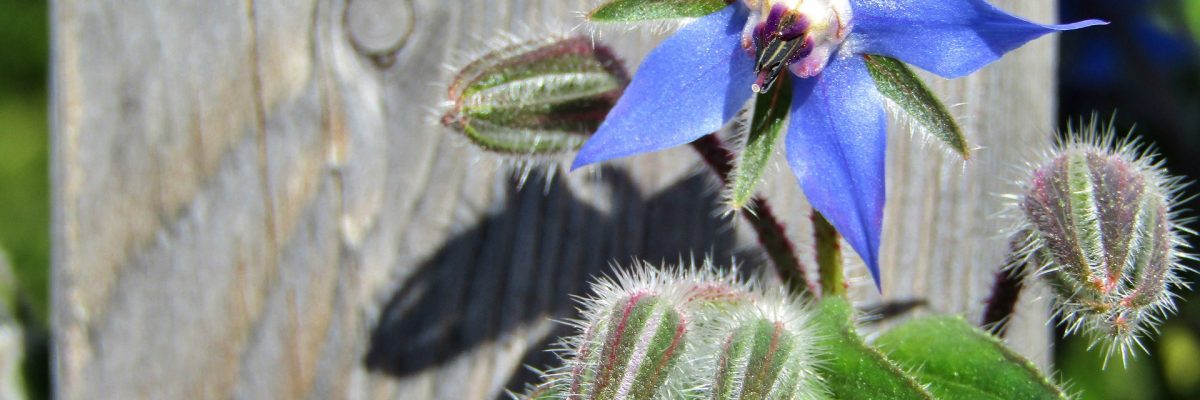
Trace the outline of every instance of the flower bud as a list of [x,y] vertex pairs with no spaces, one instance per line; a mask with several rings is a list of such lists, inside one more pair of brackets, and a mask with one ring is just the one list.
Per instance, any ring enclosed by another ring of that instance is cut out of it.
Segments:
[[504,47],[485,54],[462,68],[454,78],[448,90],[448,109],[441,118],[441,123],[462,133],[474,144],[488,151],[512,155],[551,155],[573,151],[579,148],[598,127],[630,81],[628,73],[610,49],[585,36],[534,40]]
[[822,398],[815,368],[812,337],[808,332],[792,330],[784,321],[761,317],[746,320],[735,326],[722,343],[716,363],[711,389],[711,400],[760,399],[793,399]]
[[646,293],[636,293],[615,304],[598,324],[591,326],[579,351],[578,363],[572,367],[571,395],[579,398],[598,399],[652,399],[657,395],[681,354],[684,336],[687,330],[687,323],[679,311],[658,296]]
[[1093,338],[1093,345],[1102,344],[1108,356],[1119,350],[1123,359],[1146,331],[1153,330],[1165,312],[1174,310],[1172,288],[1183,284],[1177,275],[1183,243],[1172,207],[1178,188],[1178,179],[1167,178],[1160,163],[1131,143],[1113,147],[1112,131],[1097,133],[1094,121],[1083,139],[1062,144],[1031,174],[1019,202],[1027,223],[1028,247],[1033,260],[1040,263],[1039,274],[1057,293],[1059,312],[1068,333],[1082,331]]
[[644,263],[618,272],[613,278],[600,280],[592,285],[594,296],[583,300],[581,319],[574,323],[579,335],[563,339],[560,353],[566,364],[548,377],[564,399],[630,399],[675,398],[696,387],[698,366],[692,348],[697,327],[705,327],[709,322],[708,313],[727,309],[749,301],[748,287],[732,274],[716,272],[709,263],[699,268],[667,271],[655,269]]

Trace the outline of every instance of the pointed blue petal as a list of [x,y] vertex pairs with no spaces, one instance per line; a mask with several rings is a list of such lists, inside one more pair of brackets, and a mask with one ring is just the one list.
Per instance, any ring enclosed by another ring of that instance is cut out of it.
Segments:
[[857,42],[854,46],[855,52],[890,56],[947,78],[964,76],[998,59],[1004,54],[1047,33],[1075,29],[1108,23],[1102,21],[1090,20],[1062,25],[1046,25],[1034,23],[1009,14],[982,0],[851,0],[853,15],[853,29],[850,40]]
[[752,58],[741,48],[742,29],[747,19],[746,11],[738,4],[733,4],[718,12],[699,19],[682,28],[652,51],[638,69],[631,83],[594,135],[586,142],[576,157],[571,169],[594,163],[635,154],[655,151],[686,143],[718,129],[738,112],[751,95],[751,87],[754,78]]
[[858,253],[868,267],[877,287],[881,289],[878,260],[885,194],[886,119],[882,97],[876,89],[863,59],[858,56],[839,58],[835,55],[821,75],[796,81],[786,149],[789,163],[811,205],[825,216]]

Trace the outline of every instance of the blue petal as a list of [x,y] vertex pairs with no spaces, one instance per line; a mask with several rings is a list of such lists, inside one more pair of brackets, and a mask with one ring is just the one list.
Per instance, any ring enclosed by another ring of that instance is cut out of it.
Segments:
[[738,112],[750,96],[754,76],[752,58],[741,48],[742,28],[748,19],[745,10],[738,4],[733,4],[720,11],[701,18],[684,27],[653,50],[642,63],[629,86],[597,131],[584,145],[576,157],[571,169],[606,160],[663,149],[686,143],[718,129]]
[[835,55],[822,74],[815,77],[796,81],[792,110],[786,147],[788,161],[811,205],[827,219],[851,245],[865,262],[877,286],[881,289],[878,260],[885,194],[886,117],[881,96],[878,92],[862,57],[839,58]]
[[1047,33],[1075,29],[1108,23],[1102,21],[1090,20],[1064,25],[1046,25],[1033,23],[1007,13],[982,0],[851,0],[853,15],[853,29],[850,40],[857,41],[855,52],[890,56],[947,78],[964,76],[998,59],[1004,54]]

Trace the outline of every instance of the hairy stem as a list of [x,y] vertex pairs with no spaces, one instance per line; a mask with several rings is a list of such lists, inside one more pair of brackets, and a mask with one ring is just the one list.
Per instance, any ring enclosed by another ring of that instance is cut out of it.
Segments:
[[[753,228],[762,246],[775,267],[777,272],[793,293],[804,296],[812,296],[815,291],[805,275],[804,268],[795,253],[794,246],[787,237],[783,225],[774,215],[767,201],[760,196],[755,196],[749,203],[749,211],[740,213]],[[719,177],[723,183],[728,183],[735,156],[721,141],[715,134],[709,134],[692,142],[692,146]]]
[[985,302],[986,306],[981,323],[983,327],[998,337],[1004,337],[1008,323],[1014,312],[1020,293],[1023,288],[1028,263],[1013,258],[1021,256],[1015,240],[1011,245],[1010,255],[1005,261],[1006,267],[1003,267],[996,273],[990,296]]

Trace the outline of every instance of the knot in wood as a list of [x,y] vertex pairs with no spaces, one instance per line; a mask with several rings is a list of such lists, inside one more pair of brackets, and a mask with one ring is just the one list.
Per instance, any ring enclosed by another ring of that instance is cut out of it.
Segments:
[[414,24],[414,14],[411,0],[353,0],[348,4],[344,17],[345,28],[355,49],[360,53],[378,60],[391,59],[393,54],[402,48],[412,32]]

